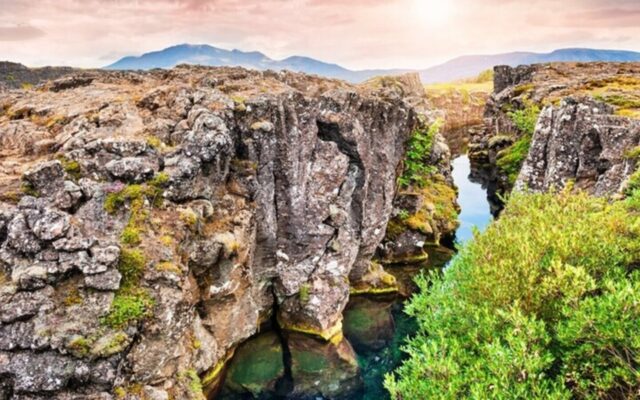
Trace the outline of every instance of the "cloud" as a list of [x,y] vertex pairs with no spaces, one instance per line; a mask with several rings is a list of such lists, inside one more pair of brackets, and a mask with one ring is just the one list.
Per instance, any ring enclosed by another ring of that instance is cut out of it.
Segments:
[[19,25],[17,26],[0,26],[0,41],[23,41],[37,38],[45,35],[44,31],[32,26],[26,25]]
[[[89,67],[105,65],[126,54],[139,54],[181,43],[205,43],[220,47],[259,50],[276,59],[294,55],[305,55],[355,68],[404,67],[424,67],[464,54],[493,53],[517,50],[548,51],[558,47],[595,46],[606,48],[640,48],[640,5],[637,0],[451,0],[38,0],[0,0],[0,53],[3,57],[31,65],[66,64]],[[23,40],[29,40],[29,46],[24,46]]]

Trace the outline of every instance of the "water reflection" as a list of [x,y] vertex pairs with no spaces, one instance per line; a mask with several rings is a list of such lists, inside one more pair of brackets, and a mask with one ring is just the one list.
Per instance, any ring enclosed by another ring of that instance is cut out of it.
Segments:
[[473,238],[473,228],[476,227],[481,231],[485,229],[492,219],[491,210],[485,189],[483,189],[481,184],[474,182],[469,178],[471,171],[470,162],[467,154],[456,158],[453,162],[453,177],[455,185],[459,188],[458,201],[461,208],[461,212],[459,216],[460,226],[456,232],[456,236],[457,242],[461,244],[468,241]]

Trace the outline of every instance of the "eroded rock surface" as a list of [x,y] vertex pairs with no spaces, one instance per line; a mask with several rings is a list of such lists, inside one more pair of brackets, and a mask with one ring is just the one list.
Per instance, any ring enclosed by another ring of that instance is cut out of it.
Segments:
[[[594,63],[553,63],[515,67],[499,66],[494,69],[494,92],[488,100],[485,110],[485,129],[471,137],[469,152],[474,178],[482,182],[487,186],[494,213],[500,212],[501,202],[496,195],[504,195],[513,188],[525,160],[529,160],[518,182],[519,187],[526,185],[535,190],[544,190],[554,186],[562,186],[568,180],[578,180],[580,187],[599,194],[611,194],[618,190],[621,180],[629,172],[630,163],[621,158],[622,153],[630,149],[637,137],[635,126],[640,115],[640,63]],[[574,100],[562,101],[570,96]],[[534,120],[540,114],[540,121]],[[612,143],[614,137],[619,143]]]
[[515,188],[521,190],[545,191],[564,188],[570,181],[574,183],[575,187],[600,196],[613,194],[620,192],[627,178],[634,172],[635,160],[625,156],[630,150],[640,145],[640,120],[634,120],[613,115],[613,108],[606,104],[587,98],[579,99],[567,98],[558,107],[550,106],[542,111],[527,158],[520,172]]
[[[0,100],[0,398],[202,398],[199,384],[212,388],[236,346],[256,333],[261,323],[273,316],[284,331],[299,332],[298,349],[335,355],[339,387],[317,388],[316,363],[301,362],[295,371],[303,377],[294,387],[296,395],[317,394],[336,395],[339,389],[357,387],[357,366],[349,343],[324,342],[341,334],[342,312],[348,300],[351,285],[368,285],[373,270],[383,274],[381,267],[371,268],[371,259],[385,233],[393,207],[397,178],[408,137],[418,124],[416,91],[399,87],[415,78],[400,79],[400,85],[360,86],[298,74],[178,66],[175,70],[143,73],[90,71],[28,90],[3,91]],[[326,343],[314,350],[308,343]]]

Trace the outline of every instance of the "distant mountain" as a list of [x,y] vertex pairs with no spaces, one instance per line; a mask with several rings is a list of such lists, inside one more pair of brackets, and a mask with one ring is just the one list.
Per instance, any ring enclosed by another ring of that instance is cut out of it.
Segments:
[[481,72],[496,65],[503,65],[516,66],[526,64],[530,64],[554,62],[594,62],[598,61],[619,62],[640,62],[640,53],[629,51],[605,50],[574,48],[556,50],[550,53],[515,52],[493,55],[473,55],[458,57],[443,64],[420,71],[421,78],[424,83],[445,82],[476,76]]
[[278,70],[288,70],[320,75],[345,80],[351,82],[360,82],[375,76],[401,73],[407,70],[373,70],[353,71],[334,64],[327,63],[306,57],[295,56],[280,60],[274,60],[259,52],[245,52],[237,50],[226,50],[207,45],[197,45],[183,44],[170,47],[163,50],[147,53],[137,57],[132,56],[126,57],[104,68],[107,69],[130,70],[161,68],[170,68],[180,64],[197,64],[211,66],[239,66],[252,69],[263,70],[269,69]]
[[[312,58],[295,56],[280,60],[274,60],[260,52],[245,52],[238,50],[226,50],[207,45],[197,45],[183,44],[137,56],[126,57],[104,68],[107,69],[121,69],[143,70],[157,68],[170,68],[182,63],[215,66],[241,66],[247,68],[261,70],[271,69],[276,70],[288,70],[320,75],[345,80],[351,82],[361,82],[372,77],[382,75],[393,75],[412,71],[405,69],[386,69],[353,71],[339,65],[323,62]],[[640,53],[628,51],[586,49],[574,48],[557,50],[549,53],[516,52],[493,55],[474,55],[458,57],[443,64],[419,71],[423,83],[445,82],[475,76],[481,72],[496,65],[514,65],[568,61],[581,62],[606,61],[619,62],[640,61]]]

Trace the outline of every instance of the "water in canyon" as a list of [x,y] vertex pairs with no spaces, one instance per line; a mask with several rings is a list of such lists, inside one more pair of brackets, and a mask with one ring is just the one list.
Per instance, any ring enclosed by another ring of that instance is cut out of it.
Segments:
[[487,193],[480,183],[474,181],[470,178],[471,170],[470,160],[467,155],[462,155],[453,160],[453,179],[459,191],[458,196],[458,202],[461,208],[459,219],[460,225],[456,232],[456,239],[460,245],[473,238],[473,230],[477,229],[482,232],[492,220],[491,208],[487,197]]
[[[384,296],[353,296],[344,312],[343,328],[345,339],[324,343],[300,336],[283,334],[268,329],[240,346],[227,371],[227,381],[219,398],[226,399],[274,399],[297,398],[290,393],[297,386],[315,387],[321,390],[323,386],[343,387],[351,391],[345,398],[356,400],[383,400],[389,397],[383,386],[384,376],[399,366],[403,359],[402,345],[417,329],[415,321],[403,312],[404,303],[415,289],[413,278],[423,271],[443,268],[455,254],[453,250],[442,247],[428,248],[429,260],[421,264],[384,267],[399,280],[400,293]],[[456,242],[459,246],[472,239],[474,229],[482,230],[488,225],[492,218],[486,192],[481,185],[470,179],[470,164],[467,155],[462,155],[453,160],[453,179],[459,190],[458,201],[461,207],[459,218],[460,226],[456,233]],[[354,381],[349,376],[355,369],[355,362],[360,371],[359,377]],[[288,350],[284,351],[281,345],[283,341],[288,341]],[[310,398],[321,399],[325,398],[319,395]],[[359,388],[355,393],[352,388]]]

